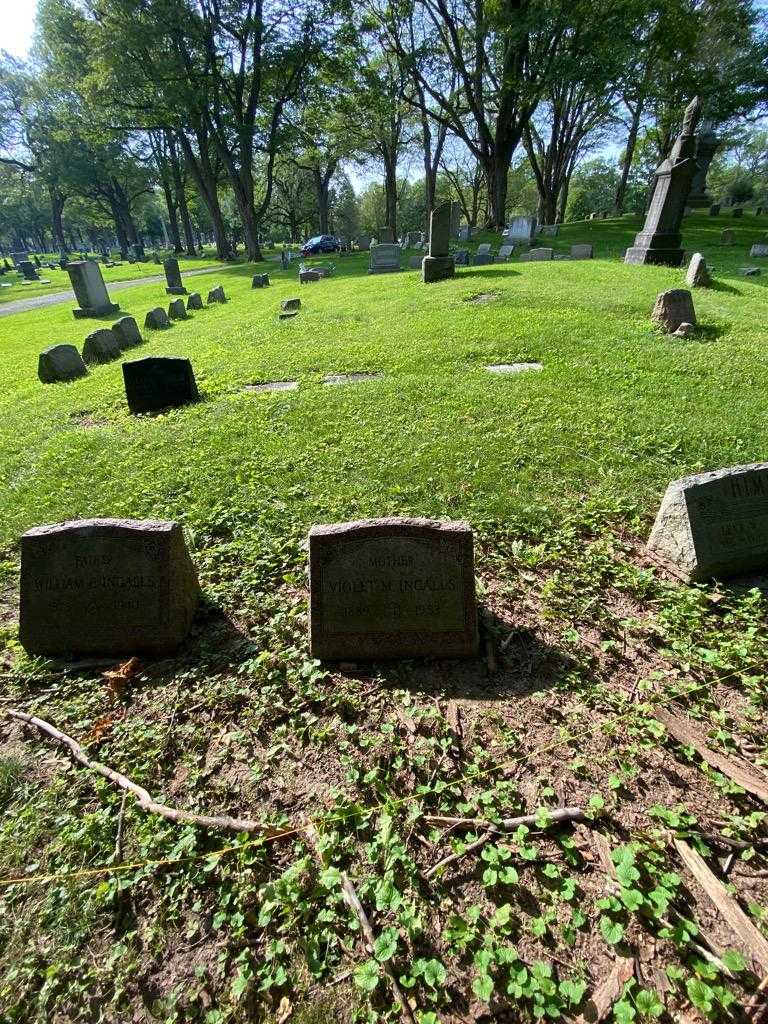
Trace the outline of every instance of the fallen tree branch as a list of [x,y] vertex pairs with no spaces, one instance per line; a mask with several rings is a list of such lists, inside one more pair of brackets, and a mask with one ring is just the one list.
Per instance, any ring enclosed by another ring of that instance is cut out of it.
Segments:
[[[450,817],[435,815],[423,815],[423,820],[426,824],[441,827],[462,827],[487,831],[495,833],[508,832],[522,825],[537,826],[539,814],[529,814],[513,818],[503,819],[496,823],[482,819]],[[583,808],[571,806],[551,810],[545,808],[549,824],[574,821],[582,821],[586,819],[586,813]]]
[[201,815],[162,804],[154,800],[150,793],[123,774],[89,758],[79,743],[71,737],[42,720],[18,710],[11,710],[6,713],[11,717],[37,729],[68,748],[74,760],[105,778],[120,788],[136,796],[138,804],[144,811],[157,814],[173,822],[192,824],[210,828],[221,828],[238,832],[255,832],[270,840],[297,834],[295,828],[279,828],[251,819],[222,816]]
[[[357,917],[368,952],[371,956],[375,956],[375,935],[369,919],[364,909],[354,886],[346,873],[341,871],[341,884],[344,901]],[[408,1024],[417,1024],[414,1014],[388,961],[379,964],[389,982],[396,999]],[[319,847],[319,836],[313,824],[308,821],[304,827],[305,833],[314,852],[316,858],[322,867],[326,866]]]
[[675,838],[673,843],[681,859],[734,933],[742,943],[752,958],[764,971],[768,970],[768,941],[745,913],[723,884],[714,874],[701,856],[686,841]]
[[465,857],[475,850],[485,845],[497,833],[489,832],[485,832],[479,839],[466,846],[462,852],[456,852],[445,857],[440,860],[423,874],[426,881],[431,879],[440,869]]
[[577,1024],[599,1024],[610,1012],[623,990],[625,983],[631,979],[634,973],[635,965],[635,957],[629,957],[618,960],[607,978],[593,993],[587,1003],[583,1013],[577,1019]]
[[686,720],[671,713],[668,709],[656,708],[653,712],[654,717],[664,725],[670,735],[681,744],[693,746],[704,761],[724,774],[738,785],[764,802],[768,804],[768,780],[763,776],[746,760],[718,752],[710,747],[701,733]]

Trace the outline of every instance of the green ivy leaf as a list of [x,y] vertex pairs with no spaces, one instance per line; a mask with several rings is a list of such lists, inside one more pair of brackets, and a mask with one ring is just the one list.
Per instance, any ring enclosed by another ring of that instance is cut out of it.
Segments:
[[640,989],[635,996],[635,1004],[639,1013],[644,1017],[660,1017],[664,1011],[664,1006],[656,992],[645,989]]
[[700,980],[695,978],[690,978],[686,984],[686,990],[691,1003],[698,1009],[707,1014],[713,1009],[712,990],[709,985]]
[[380,968],[378,963],[374,960],[368,960],[356,968],[354,974],[354,980],[358,987],[367,992],[373,992],[378,984],[380,976]]
[[615,945],[623,939],[625,930],[622,924],[603,914],[600,919],[600,927],[601,933],[606,942],[611,945]]
[[398,933],[396,929],[392,927],[388,927],[381,932],[375,941],[374,948],[374,955],[377,961],[384,962],[392,958],[396,952],[398,941]]
[[730,971],[734,973],[739,973],[745,970],[746,966],[745,960],[741,953],[735,950],[728,950],[723,953],[722,958],[723,962]]
[[494,984],[492,978],[486,974],[481,974],[475,978],[472,985],[472,989],[477,998],[484,1002],[488,1002],[493,994],[494,988]]

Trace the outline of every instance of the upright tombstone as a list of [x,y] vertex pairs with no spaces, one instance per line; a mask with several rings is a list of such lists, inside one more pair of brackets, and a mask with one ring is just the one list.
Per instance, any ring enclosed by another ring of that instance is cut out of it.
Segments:
[[12,252],[10,255],[14,266],[19,267],[21,263],[27,261],[29,258],[29,252],[21,250],[23,251]]
[[178,320],[183,320],[187,319],[187,314],[185,304],[183,298],[178,298],[171,301],[168,308],[168,315],[169,319]]
[[115,333],[110,329],[102,328],[93,332],[86,337],[83,347],[82,355],[84,363],[106,363],[120,357],[121,349]]
[[371,246],[369,250],[369,274],[374,274],[398,271],[401,269],[401,251],[398,245],[391,243],[380,243]]
[[387,226],[378,228],[377,231],[376,238],[378,243],[387,243],[391,244],[395,242],[393,229]]
[[207,301],[209,305],[211,304],[218,303],[222,304],[226,302],[226,296],[222,285],[218,285],[213,289],[209,290]]
[[554,249],[547,247],[529,249],[527,256],[529,261],[551,261],[554,257]]
[[188,633],[199,597],[197,577],[179,523],[152,520],[86,519],[33,528],[21,537],[20,640],[27,652],[34,655],[165,655],[173,652]]
[[370,247],[371,241],[371,237],[366,234],[360,234],[357,238],[356,243],[359,250],[364,251],[368,251]]
[[554,224],[552,225],[545,225],[541,227],[541,234],[547,236],[556,237],[559,233],[559,224]]
[[710,204],[709,213],[709,217],[715,217],[719,216],[721,209],[721,204],[717,203]]
[[750,257],[768,257],[768,244],[764,243],[757,243],[751,246],[750,253],[749,252]]
[[696,167],[695,154],[696,143],[695,132],[701,111],[701,100],[696,96],[686,109],[681,132],[675,143],[669,156],[657,169],[653,194],[648,210],[643,230],[636,236],[634,246],[626,250],[624,262],[628,264],[657,264],[679,267],[684,257],[681,230],[683,215]]
[[166,294],[171,295],[187,295],[187,290],[183,285],[177,257],[171,257],[164,260],[163,264],[166,280]]
[[522,216],[513,219],[507,227],[504,237],[509,243],[530,244],[535,236],[537,222],[536,217]]
[[312,527],[309,536],[310,584],[310,644],[312,656],[323,659],[392,658],[420,656],[447,657],[469,657],[477,653],[478,635],[474,574],[472,529],[466,522],[441,522],[423,519],[375,519]]
[[158,357],[153,356],[122,363],[126,397],[130,412],[136,414],[156,412],[171,407],[177,407],[198,400],[199,394],[191,364],[188,359],[179,357]]
[[65,268],[69,275],[79,308],[73,310],[73,315],[77,318],[105,316],[118,311],[120,306],[111,302],[98,264],[90,261],[82,260],[67,263]]
[[167,329],[171,325],[166,311],[159,306],[147,312],[144,325],[146,329],[155,330]]
[[592,259],[594,256],[594,248],[592,244],[575,244],[571,246],[570,255],[572,259]]
[[252,279],[252,288],[263,288],[269,286],[270,283],[268,274],[263,273],[254,275]]
[[121,350],[141,344],[143,340],[136,321],[133,317],[125,316],[114,322],[111,329],[115,336]]
[[768,569],[768,462],[727,468],[676,480],[668,486],[648,542],[650,551],[675,565],[692,581],[759,573]]
[[686,276],[686,282],[689,287],[706,287],[711,284],[711,280],[704,256],[700,253],[694,253],[689,264]]
[[453,257],[449,254],[451,231],[453,202],[447,201],[434,208],[431,213],[430,224],[429,252],[422,262],[422,274],[424,283],[431,283],[453,277],[455,273],[455,265]]
[[191,293],[188,298],[187,303],[187,310],[202,310],[204,306],[202,298],[199,293]]
[[38,376],[41,382],[46,383],[66,382],[86,376],[89,372],[80,354],[74,345],[66,344],[58,344],[45,349],[40,353],[38,363]]
[[35,266],[34,263],[29,260],[25,260],[18,263],[18,268],[21,272],[25,281],[36,281],[40,279]]

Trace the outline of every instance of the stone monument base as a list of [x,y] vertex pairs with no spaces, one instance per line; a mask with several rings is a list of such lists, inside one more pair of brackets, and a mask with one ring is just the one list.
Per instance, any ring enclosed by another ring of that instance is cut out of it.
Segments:
[[626,249],[624,260],[625,264],[646,265],[664,265],[674,267],[680,267],[685,256],[683,248],[661,248],[657,249],[637,246]]
[[455,276],[455,262],[453,256],[425,256],[422,262],[423,283],[431,283],[450,278]]
[[106,316],[118,312],[120,309],[119,305],[110,303],[102,307],[94,308],[77,308],[72,310],[74,317],[78,319],[83,318],[89,318]]
[[187,289],[183,287],[166,287],[166,295],[177,295],[179,296],[188,294]]

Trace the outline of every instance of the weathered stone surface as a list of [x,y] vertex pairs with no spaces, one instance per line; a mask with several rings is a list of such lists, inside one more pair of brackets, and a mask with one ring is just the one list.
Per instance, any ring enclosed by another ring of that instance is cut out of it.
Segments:
[[554,250],[551,248],[534,248],[529,250],[528,255],[528,259],[531,261],[551,261],[554,256]]
[[22,272],[23,276],[26,281],[36,281],[40,279],[35,266],[30,260],[20,261],[18,265],[19,270]]
[[502,261],[507,261],[514,254],[515,246],[511,244],[505,244],[501,246],[497,255],[497,260]]
[[297,380],[285,380],[281,381],[272,381],[255,384],[245,385],[244,390],[250,392],[259,393],[277,391],[290,391],[298,389],[299,384]]
[[432,211],[430,219],[429,252],[430,257],[448,257],[450,248],[450,235],[452,212],[452,204],[449,200],[436,206]]
[[439,256],[441,257],[427,255],[423,258],[422,265],[422,275],[424,283],[432,283],[451,278],[455,276],[455,262],[453,256]]
[[724,578],[761,572],[768,568],[768,463],[758,463],[694,475],[672,482],[666,491],[648,543],[650,551],[675,565],[692,580],[702,580],[714,577]]
[[191,293],[188,298],[187,303],[187,310],[202,310],[204,306],[202,298],[199,293]]
[[358,249],[362,251],[367,251],[370,247],[371,241],[371,237],[362,233],[361,235],[358,235],[356,242]]
[[669,333],[675,332],[681,323],[697,324],[691,293],[686,289],[673,289],[658,294],[652,313],[652,320]]
[[695,333],[695,328],[693,324],[687,323],[681,323],[677,329],[673,332],[673,336],[684,338],[694,337]]
[[482,243],[478,245],[476,252],[479,255],[491,255],[491,243]]
[[725,229],[721,232],[720,241],[723,244],[735,244],[735,231],[732,229]]
[[269,286],[270,283],[268,274],[258,274],[253,276],[252,281],[252,288],[263,288]]
[[119,311],[119,305],[111,303],[98,263],[83,260],[66,263],[63,269],[67,271],[80,308],[73,310],[73,315],[78,318],[103,316]]
[[711,280],[705,259],[701,253],[694,253],[689,264],[686,276],[686,282],[689,287],[706,287],[711,284]]
[[768,244],[760,243],[756,243],[751,248],[749,253],[750,257],[768,257]]
[[571,246],[570,251],[570,255],[572,259],[592,259],[594,256],[594,248],[592,244],[576,244]]
[[221,303],[227,302],[224,290],[222,285],[219,285],[209,291],[207,300],[208,304]]
[[509,242],[530,244],[536,232],[536,217],[516,217],[510,223],[504,235],[505,239]]
[[636,236],[633,246],[626,250],[624,263],[680,266],[683,258],[681,227],[683,215],[697,166],[695,158],[696,146],[695,132],[701,114],[702,102],[697,96],[686,108],[681,132],[674,144],[668,158],[657,168],[653,193],[643,228]]
[[369,274],[385,273],[399,271],[401,268],[401,250],[399,246],[391,243],[380,243],[375,245],[371,245],[369,249]]
[[47,348],[40,353],[38,364],[38,377],[44,383],[50,383],[74,380],[87,375],[88,371],[86,365],[76,347],[69,344],[58,344]]
[[468,250],[457,250],[454,256],[454,262],[455,266],[469,266],[469,254]]
[[121,349],[117,338],[112,330],[104,328],[93,332],[86,337],[81,354],[85,363],[105,363],[120,357]]
[[185,304],[183,298],[179,298],[170,302],[168,308],[168,315],[169,319],[178,320],[183,320],[187,319],[187,314]]
[[310,643],[312,656],[325,659],[391,658],[421,656],[448,657],[474,656],[478,643],[473,556],[472,529],[464,522],[446,523],[421,519],[376,519],[312,527],[309,536],[310,580]]
[[281,303],[281,310],[285,312],[296,311],[301,308],[301,299],[297,297],[294,297],[283,300]]
[[178,261],[174,256],[163,261],[163,266],[167,282],[166,293],[170,295],[186,295],[187,291],[183,284],[179,267]]
[[547,236],[556,237],[559,233],[559,225],[556,224],[552,225],[545,225],[541,227],[541,234]]
[[146,315],[144,325],[146,329],[164,329],[170,326],[169,319],[165,311],[161,307],[157,307],[149,311]]
[[52,656],[61,655],[166,654],[175,651],[188,632],[200,593],[195,570],[187,551],[181,526],[174,522],[107,519],[86,519],[38,527],[22,535],[21,543],[20,640],[30,654]]
[[323,276],[313,269],[299,270],[299,282],[300,284],[320,282]]
[[136,414],[155,412],[170,407],[177,407],[197,400],[199,395],[191,363],[187,358],[151,356],[122,363],[126,397],[130,412]]
[[520,362],[516,363],[509,363],[489,364],[485,366],[486,370],[495,374],[514,374],[532,371],[541,371],[543,368],[543,364],[539,362]]
[[143,340],[135,319],[129,316],[125,316],[113,323],[112,329],[121,350],[141,344]]

